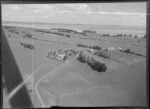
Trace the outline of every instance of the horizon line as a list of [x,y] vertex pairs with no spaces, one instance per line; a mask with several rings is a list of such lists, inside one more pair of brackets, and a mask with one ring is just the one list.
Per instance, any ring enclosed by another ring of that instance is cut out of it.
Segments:
[[128,25],[113,25],[105,24],[107,25],[103,24],[92,24],[78,23],[68,23],[54,22],[42,22],[38,21],[40,22],[34,21],[36,22],[24,21],[6,21],[2,20],[2,22],[10,22],[14,23],[12,22],[16,23],[14,22],[19,23],[41,23],[45,24],[43,23],[54,24],[61,24],[74,25],[90,25],[103,26],[120,26],[133,27],[146,27],[146,25],[144,26],[130,25],[132,26]]

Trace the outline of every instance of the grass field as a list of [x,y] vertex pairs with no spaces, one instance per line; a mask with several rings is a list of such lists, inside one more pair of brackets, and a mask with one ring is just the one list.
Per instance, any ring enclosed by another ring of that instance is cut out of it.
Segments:
[[[35,93],[35,84],[37,84],[37,89],[40,95],[42,100],[46,106],[56,105],[57,104],[61,105],[82,106],[142,106],[146,105],[146,56],[146,40],[138,41],[138,39],[130,38],[99,37],[99,35],[91,36],[92,34],[86,35],[88,36],[73,34],[75,33],[66,33],[72,37],[67,37],[59,35],[53,34],[54,31],[50,30],[44,30],[52,33],[40,32],[37,31],[33,28],[18,27],[14,28],[3,28],[6,35],[15,58],[21,73],[24,79],[26,78],[42,65],[44,66],[39,69],[33,77],[33,82],[34,88],[31,97],[36,108],[41,106],[36,94]],[[92,69],[86,64],[81,63],[76,59],[70,63],[65,65],[60,69],[58,67],[66,63],[51,59],[46,57],[48,49],[49,50],[70,49],[86,51],[86,48],[76,46],[77,44],[92,45],[97,45],[105,49],[111,47],[119,47],[128,48],[132,51],[141,54],[145,56],[138,56],[133,54],[116,51],[111,51],[110,55],[111,59],[107,59],[91,54],[96,60],[105,64],[109,69],[105,72],[97,72]],[[25,47],[20,44],[21,42],[33,45],[36,49],[32,49]],[[31,37],[22,37],[27,35],[25,34],[31,34]],[[40,81],[39,80],[46,75],[48,75]],[[56,100],[55,96],[60,97],[60,98]],[[55,73],[53,71],[54,69],[58,69]],[[13,30],[14,32],[10,32]]]

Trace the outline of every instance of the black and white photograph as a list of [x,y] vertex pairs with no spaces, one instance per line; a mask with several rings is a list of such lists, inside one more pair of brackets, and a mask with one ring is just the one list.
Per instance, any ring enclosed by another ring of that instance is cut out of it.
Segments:
[[135,106],[147,106],[146,80],[147,66],[147,48],[146,44],[147,40],[146,28],[147,2],[109,2],[107,3],[64,3],[18,4],[12,4],[2,3],[1,6],[2,30],[2,79],[3,84],[2,88],[3,102],[3,108],[34,108],[58,106],[73,107],[102,107]]

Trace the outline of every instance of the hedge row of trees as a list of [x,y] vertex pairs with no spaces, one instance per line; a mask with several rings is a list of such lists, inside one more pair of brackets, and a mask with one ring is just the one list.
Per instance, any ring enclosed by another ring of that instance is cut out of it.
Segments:
[[73,34],[78,34],[86,36],[86,33],[82,32],[76,32]]
[[73,32],[77,32],[77,31],[69,29],[68,29],[58,28],[60,29],[56,29],[60,32],[65,32],[69,33]]
[[32,44],[29,44],[21,42],[19,43],[26,48],[32,49],[36,49],[35,48]]
[[32,38],[32,34],[28,33],[26,34],[24,34],[26,35],[22,37],[24,38],[28,37],[26,38]]
[[46,33],[58,35],[63,36],[70,38],[71,36],[70,35],[57,32],[53,32],[42,30],[37,30],[35,31]]
[[132,35],[130,33],[129,35],[125,34],[118,34],[114,35],[111,36],[115,37],[132,37]]
[[70,38],[71,36],[67,34],[60,33],[56,32],[52,32],[50,33],[54,34],[67,37]]
[[140,56],[145,56],[139,53],[134,53],[136,52],[129,50],[131,49],[127,49],[123,50],[119,50],[123,52],[132,54]]
[[76,55],[80,52],[72,49],[69,50],[65,50],[65,53],[69,55],[70,56]]
[[89,46],[88,48],[94,49],[97,50],[101,50],[103,49],[99,46]]
[[[108,37],[112,36],[113,37],[132,37],[134,35],[128,34],[118,34],[114,35],[108,34],[101,34],[101,36]],[[139,36],[136,35],[133,37],[137,38]]]
[[110,34],[102,34],[102,36],[109,37],[110,37]]
[[4,26],[5,29],[16,29],[16,27],[10,26]]
[[20,33],[15,30],[6,30],[9,32],[18,34]]
[[95,51],[94,54],[95,55],[105,58],[110,59],[110,54],[108,52],[104,51],[100,50],[102,51],[98,50],[100,51]]
[[89,47],[86,45],[81,44],[77,44],[78,47],[82,47],[87,48]]
[[101,47],[96,45],[90,46],[85,45],[81,44],[77,44],[78,47],[90,48],[91,49],[98,50],[102,50],[102,48]]
[[82,52],[78,55],[80,56],[77,58],[80,62],[85,63],[86,63],[94,70],[100,72],[105,72],[107,70],[107,66],[103,63],[101,63],[95,60],[93,57],[87,56]]

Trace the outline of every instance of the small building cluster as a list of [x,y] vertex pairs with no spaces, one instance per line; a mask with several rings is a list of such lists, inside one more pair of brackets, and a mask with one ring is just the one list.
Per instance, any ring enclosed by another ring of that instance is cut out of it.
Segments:
[[79,52],[78,52],[74,50],[64,50],[60,49],[57,51],[50,51],[52,50],[48,51],[48,56],[46,57],[55,59],[59,60],[64,61],[72,57],[76,56]]
[[109,51],[119,51],[117,50],[122,51],[125,50],[121,47],[110,47],[106,49]]

